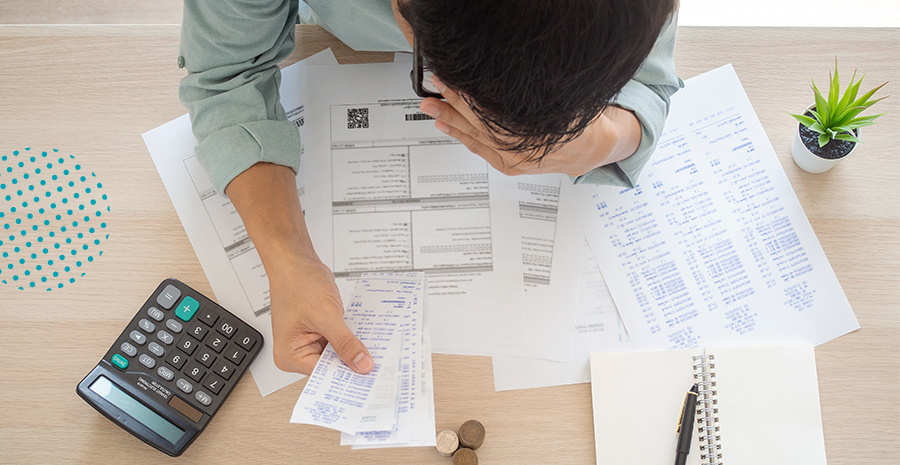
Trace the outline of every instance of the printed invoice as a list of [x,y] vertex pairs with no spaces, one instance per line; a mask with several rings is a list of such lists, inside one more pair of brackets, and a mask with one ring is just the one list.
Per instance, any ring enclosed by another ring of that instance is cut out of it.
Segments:
[[585,185],[571,186],[578,217],[636,350],[676,349],[705,346],[806,343],[820,344],[859,328],[857,320],[732,67],[728,65],[691,79],[673,98],[671,110],[656,150],[636,187],[630,190]]
[[[578,294],[576,319],[574,323],[574,332],[572,357],[570,361],[554,361],[531,356],[493,355],[492,360],[495,390],[500,391],[564,385],[590,382],[590,353],[600,351],[627,351],[633,348],[602,275],[586,242],[582,237],[582,264]],[[559,343],[566,342],[561,339]]]
[[[306,212],[308,223],[331,225],[331,235],[313,238],[319,254],[332,268],[343,295],[360,273],[368,271],[424,271],[429,277],[429,302],[435,353],[487,354],[518,350],[503,345],[529,343],[523,300],[523,257],[533,280],[548,282],[551,261],[559,260],[560,270],[577,270],[578,251],[568,244],[555,250],[567,236],[558,232],[555,210],[545,233],[525,240],[541,237],[542,245],[555,244],[523,255],[520,221],[534,221],[523,217],[523,191],[518,179],[500,174],[455,140],[434,129],[431,118],[421,113],[409,85],[407,64],[383,64],[310,67],[308,86],[317,91],[309,97],[307,114],[328,116],[308,118],[304,138],[308,197],[325,200],[311,203]],[[559,190],[558,180],[535,178],[530,192]],[[570,344],[553,356],[566,359],[572,355]],[[575,279],[560,279],[552,285],[571,285]],[[574,320],[574,306],[561,302]],[[571,324],[560,327],[571,337]],[[534,204],[535,211],[548,206]]]

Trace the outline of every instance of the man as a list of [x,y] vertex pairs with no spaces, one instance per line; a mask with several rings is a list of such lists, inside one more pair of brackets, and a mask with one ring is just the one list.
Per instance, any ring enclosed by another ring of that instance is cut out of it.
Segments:
[[434,83],[444,99],[423,99],[421,111],[436,118],[435,127],[455,138],[500,171],[509,175],[548,172],[568,173],[577,182],[633,186],[656,143],[668,110],[669,98],[681,85],[673,66],[676,0],[317,0],[186,0],[179,63],[189,71],[179,87],[180,99],[190,111],[194,133],[199,143],[195,151],[218,192],[230,197],[260,255],[269,278],[276,365],[282,370],[310,373],[328,341],[345,363],[362,374],[374,368],[370,354],[342,321],[343,306],[331,271],[319,260],[309,238],[295,186],[295,172],[299,166],[300,140],[296,127],[288,121],[278,99],[279,62],[293,51],[296,19],[319,24],[356,50],[411,50],[414,39],[435,73]]

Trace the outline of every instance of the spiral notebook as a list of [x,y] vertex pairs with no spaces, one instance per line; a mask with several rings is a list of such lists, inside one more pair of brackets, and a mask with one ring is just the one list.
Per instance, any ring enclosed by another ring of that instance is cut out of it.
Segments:
[[688,465],[772,465],[781,464],[822,465],[826,464],[814,351],[812,345],[786,345],[712,348],[638,352],[599,352],[591,354],[591,379],[597,465],[669,464],[674,462],[677,436],[676,429],[686,392],[695,383],[699,385],[700,393]]

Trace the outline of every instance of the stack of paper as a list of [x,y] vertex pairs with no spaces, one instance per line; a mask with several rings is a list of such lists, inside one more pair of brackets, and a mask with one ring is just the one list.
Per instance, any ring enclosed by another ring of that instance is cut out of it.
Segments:
[[358,280],[344,317],[347,324],[368,348],[375,362],[373,371],[365,375],[356,373],[342,362],[330,344],[325,349],[294,409],[291,422],[317,425],[342,431],[342,445],[351,445],[353,449],[382,447],[433,446],[435,426],[431,363],[430,337],[425,318],[426,283],[423,273],[383,274],[366,273]]
[[[609,291],[584,295],[593,302],[579,302],[587,308],[602,306],[617,308],[634,350],[682,349],[695,347],[810,343],[820,344],[859,328],[855,316],[733,68],[728,65],[688,80],[684,88],[673,96],[671,109],[656,149],[635,188],[564,184],[563,194],[570,196],[582,229]],[[495,385],[498,390],[545,386],[588,381],[587,352],[630,349],[614,324],[601,325],[576,333],[578,352],[571,363],[494,356]]]
[[[340,66],[328,51],[282,70],[281,101],[289,120],[297,125],[304,145],[296,184],[312,241],[321,260],[332,269],[344,303],[369,294],[352,291],[361,278],[374,284],[373,272],[427,272],[434,353],[494,356],[495,388],[503,390],[588,382],[588,352],[599,350],[651,350],[723,345],[822,343],[858,328],[857,321],[733,69],[729,65],[689,80],[673,98],[666,126],[636,189],[572,184],[564,175],[508,176],[499,173],[457,141],[437,130],[408,84],[409,62]],[[192,150],[196,144],[186,115],[143,136],[219,301],[271,338],[268,276],[232,203],[216,194]],[[358,447],[416,442],[402,432],[406,421],[414,423],[414,389],[395,406],[379,401],[379,408],[398,412],[394,431],[383,416],[372,414],[372,424],[348,416],[343,443]],[[278,370],[268,350],[250,368],[264,396],[302,377]],[[401,346],[399,357],[418,357],[406,339],[396,344],[388,338],[368,341],[379,351],[379,377],[398,369],[401,377],[419,373],[412,363],[395,368],[389,347]],[[322,363],[341,364],[332,352],[325,352]],[[366,392],[393,388],[372,382]],[[351,304],[347,320],[355,325],[355,309]],[[579,280],[581,255],[587,258]],[[357,434],[377,429],[391,433]],[[579,250],[586,239],[590,252]]]
[[[565,180],[553,174],[511,177],[501,175],[457,141],[435,129],[432,121],[417,109],[420,101],[408,84],[409,63],[339,66],[328,50],[282,70],[281,100],[289,120],[298,125],[304,149],[296,185],[313,243],[321,260],[332,269],[344,303],[349,302],[356,281],[363,272],[426,272],[429,277],[428,293],[434,352],[475,355],[507,354],[565,362],[573,357],[580,244],[583,236],[568,201],[560,193]],[[260,258],[235,209],[228,199],[217,195],[193,151],[196,144],[187,114],[143,136],[219,302],[256,327],[269,340],[272,336],[268,279]],[[271,351],[265,351],[250,368],[263,396],[302,378],[300,374],[280,372],[275,365]]]

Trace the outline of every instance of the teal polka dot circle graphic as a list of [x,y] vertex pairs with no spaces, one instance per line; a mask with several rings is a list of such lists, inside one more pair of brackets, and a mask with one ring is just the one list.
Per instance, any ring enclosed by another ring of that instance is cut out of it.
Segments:
[[109,239],[106,222],[110,211],[109,202],[102,185],[95,175],[77,162],[74,155],[61,155],[58,149],[43,151],[26,148],[0,155],[0,283],[23,290],[36,289],[48,291],[62,289],[86,275],[86,269],[103,254],[102,244]]

